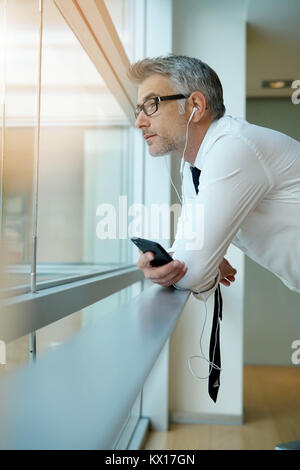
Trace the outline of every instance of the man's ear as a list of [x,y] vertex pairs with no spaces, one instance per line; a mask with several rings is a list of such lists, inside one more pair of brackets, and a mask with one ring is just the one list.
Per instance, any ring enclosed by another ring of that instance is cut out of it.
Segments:
[[194,113],[194,117],[193,122],[198,122],[203,116],[206,110],[208,109],[206,103],[206,98],[203,93],[202,94],[200,91],[196,91],[192,93],[190,97],[192,102],[191,103],[193,106],[193,111],[196,107],[196,111]]
[[196,123],[200,121],[203,117],[205,113],[205,110],[203,106],[201,104],[200,106],[194,107],[193,116],[193,122]]

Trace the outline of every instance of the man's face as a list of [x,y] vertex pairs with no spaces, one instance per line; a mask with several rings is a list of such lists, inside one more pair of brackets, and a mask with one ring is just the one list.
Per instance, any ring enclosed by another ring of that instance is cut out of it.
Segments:
[[[157,112],[150,116],[145,115],[144,111],[141,111],[136,120],[135,125],[137,128],[142,130],[145,139],[148,145],[149,153],[153,156],[158,156],[165,155],[173,151],[178,153],[182,152],[184,145],[186,120],[185,115],[179,114],[178,102],[174,100],[159,102]],[[173,95],[178,93],[169,78],[159,74],[154,74],[144,80],[139,87],[138,94],[138,104],[142,105],[147,98],[152,97]]]

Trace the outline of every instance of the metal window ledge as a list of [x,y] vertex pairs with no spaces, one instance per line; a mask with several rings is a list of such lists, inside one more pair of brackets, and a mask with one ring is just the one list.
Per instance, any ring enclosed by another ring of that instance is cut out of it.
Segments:
[[[0,449],[111,449],[120,428],[160,353],[164,345],[174,329],[190,293],[172,288],[164,288],[155,285],[145,290],[139,295],[109,314],[101,317],[91,326],[85,328],[79,333],[50,353],[41,356],[38,361],[9,374],[0,376]],[[56,308],[60,307],[56,299]],[[49,296],[47,302],[51,303]]]
[[[37,265],[37,291],[85,279],[100,275],[116,272],[133,267],[137,267],[134,265],[126,265],[122,266],[118,264],[117,267],[111,265],[99,265],[87,263],[69,263],[61,264],[54,263],[52,264]],[[31,292],[29,283],[30,277],[30,266],[23,265],[21,266],[15,266],[11,269],[7,269],[5,273],[16,275],[24,275],[28,277],[28,281],[26,284],[14,286],[4,289],[1,293],[4,298],[14,297]],[[53,279],[39,280],[39,277],[43,277],[48,275]]]
[[86,278],[53,287],[42,289],[34,293],[29,293],[16,296],[10,297],[2,301],[0,307],[0,340],[8,342],[28,334],[65,317],[102,299],[136,282],[144,279],[143,273],[134,266]]

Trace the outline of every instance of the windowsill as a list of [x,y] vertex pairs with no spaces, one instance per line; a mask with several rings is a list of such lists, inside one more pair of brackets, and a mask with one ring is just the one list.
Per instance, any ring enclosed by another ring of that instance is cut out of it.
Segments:
[[134,265],[130,267],[117,268],[104,272],[88,274],[67,279],[63,279],[59,284],[58,280],[53,281],[52,285],[45,285],[36,292],[28,292],[15,295],[7,296],[3,300],[3,292],[0,307],[0,322],[1,340],[8,342],[40,329],[90,305],[99,301],[139,281],[144,281],[143,273]]
[[[153,286],[110,313],[109,317],[100,315],[95,322],[48,354],[41,356],[34,366],[27,365],[6,378],[0,378],[0,388],[2,400],[0,400],[0,434],[3,438],[0,443],[0,449],[112,449],[120,428],[166,342],[172,333],[191,292]],[[25,415],[31,419],[24,419]]]
[[[108,264],[90,263],[41,263],[37,265],[36,283],[37,291],[80,280],[87,279],[91,277],[131,268],[136,265],[123,263],[122,264],[112,263]],[[10,297],[25,294],[31,292],[30,281],[30,265],[15,265],[6,269],[7,281],[8,287],[4,289],[0,289],[3,297]]]

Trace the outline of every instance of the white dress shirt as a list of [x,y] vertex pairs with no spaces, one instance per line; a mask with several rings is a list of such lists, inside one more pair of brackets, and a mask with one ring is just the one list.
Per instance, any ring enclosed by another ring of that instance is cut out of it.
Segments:
[[[201,172],[198,196],[196,195],[189,163],[185,163],[182,184],[183,203],[181,215],[178,221],[177,231],[174,243],[168,251],[173,253],[173,258],[183,261],[188,268],[187,274],[174,286],[179,289],[190,289],[198,299],[206,300],[215,290],[220,278],[219,266],[231,242],[238,247],[253,260],[279,277],[285,285],[296,292],[300,292],[300,143],[288,136],[276,131],[251,124],[244,120],[226,115],[211,124],[202,142],[194,164]],[[203,210],[200,229],[203,238],[203,246],[199,245],[196,249],[187,249],[187,242],[193,240],[192,233],[183,232],[183,226],[188,225],[190,215],[184,206],[196,207],[197,203]]]

